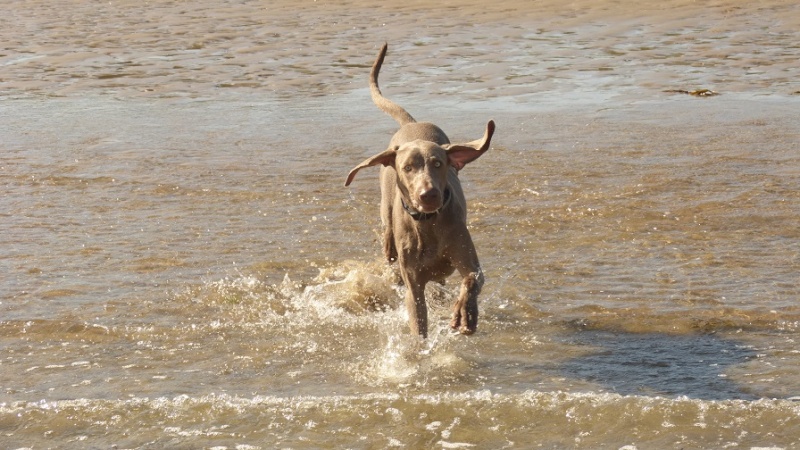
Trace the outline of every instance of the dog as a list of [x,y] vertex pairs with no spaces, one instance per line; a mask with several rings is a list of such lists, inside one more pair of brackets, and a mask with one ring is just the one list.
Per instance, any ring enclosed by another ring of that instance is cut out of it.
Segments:
[[365,160],[350,171],[344,186],[349,186],[360,169],[381,165],[381,214],[384,254],[389,262],[398,262],[401,277],[407,289],[405,299],[411,332],[426,338],[428,331],[428,318],[424,287],[431,281],[442,283],[457,269],[462,279],[460,293],[452,308],[451,327],[463,334],[472,334],[477,330],[478,316],[478,297],[484,283],[484,275],[466,223],[466,201],[457,174],[467,164],[475,160],[488,150],[496,125],[490,120],[481,139],[462,144],[451,144],[446,134],[433,123],[417,122],[406,110],[383,96],[378,85],[378,75],[389,46],[384,43],[372,67],[369,84],[372,99],[376,106],[399,123],[400,128],[391,139],[388,149]]

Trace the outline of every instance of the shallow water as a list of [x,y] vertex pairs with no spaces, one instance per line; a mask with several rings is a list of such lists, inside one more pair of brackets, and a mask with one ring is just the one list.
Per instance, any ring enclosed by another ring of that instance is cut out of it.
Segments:
[[[548,4],[445,2],[433,8],[411,2],[374,8],[358,3],[324,4],[77,2],[15,2],[3,30],[0,57],[0,182],[0,249],[0,440],[4,447],[137,448],[634,448],[796,448],[800,443],[800,373],[798,285],[800,170],[797,67],[799,7],[788,2],[721,2],[705,8],[679,1],[635,9],[623,3]],[[428,287],[433,320],[431,337],[423,343],[408,335],[394,269],[380,262],[377,173],[363,172],[350,188],[341,187],[349,168],[384,147],[396,126],[370,102],[365,76],[382,40],[391,44],[382,75],[383,92],[421,120],[433,120],[457,142],[478,138],[490,117],[499,124],[492,149],[460,173],[469,203],[469,226],[487,276],[477,335],[452,335],[446,321],[456,284]],[[701,98],[664,91],[714,89],[720,96]]]

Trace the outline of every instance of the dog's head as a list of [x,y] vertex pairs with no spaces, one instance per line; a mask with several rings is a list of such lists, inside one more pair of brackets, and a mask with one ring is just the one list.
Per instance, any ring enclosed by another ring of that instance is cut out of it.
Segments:
[[405,199],[410,201],[410,207],[422,213],[434,212],[441,208],[444,201],[444,194],[447,187],[447,173],[450,167],[460,170],[467,164],[478,158],[489,148],[495,125],[493,121],[489,121],[484,135],[481,139],[463,144],[449,144],[439,145],[431,141],[416,140],[390,148],[366,160],[351,170],[345,182],[345,187],[350,184],[359,170],[370,166],[382,165],[396,169],[398,185]]

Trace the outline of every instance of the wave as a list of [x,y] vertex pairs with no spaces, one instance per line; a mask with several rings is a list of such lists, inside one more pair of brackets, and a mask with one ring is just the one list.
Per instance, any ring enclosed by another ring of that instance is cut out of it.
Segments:
[[771,446],[780,448],[793,445],[800,431],[800,405],[789,400],[717,401],[610,394],[524,391],[515,395],[481,390],[477,391],[412,394],[400,392],[346,395],[278,397],[274,396],[242,397],[220,394],[115,400],[87,399],[0,403],[0,422],[11,440],[26,445],[45,442],[79,442],[83,445],[120,445],[151,448],[163,445],[189,447],[194,445],[231,447],[287,445],[297,448],[314,448],[318,445],[381,448],[398,446],[504,448],[540,444],[546,447],[620,448],[626,445],[653,447],[681,445],[696,448],[718,448],[722,446]]

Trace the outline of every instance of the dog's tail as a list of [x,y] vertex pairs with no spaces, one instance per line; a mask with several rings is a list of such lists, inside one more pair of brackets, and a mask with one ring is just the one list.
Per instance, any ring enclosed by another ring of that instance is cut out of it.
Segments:
[[378,77],[380,69],[385,57],[389,45],[385,43],[382,47],[378,56],[373,65],[370,75],[370,89],[373,102],[383,111],[389,115],[402,126],[408,123],[413,123],[417,121],[404,109],[395,103],[383,96],[378,85]]

